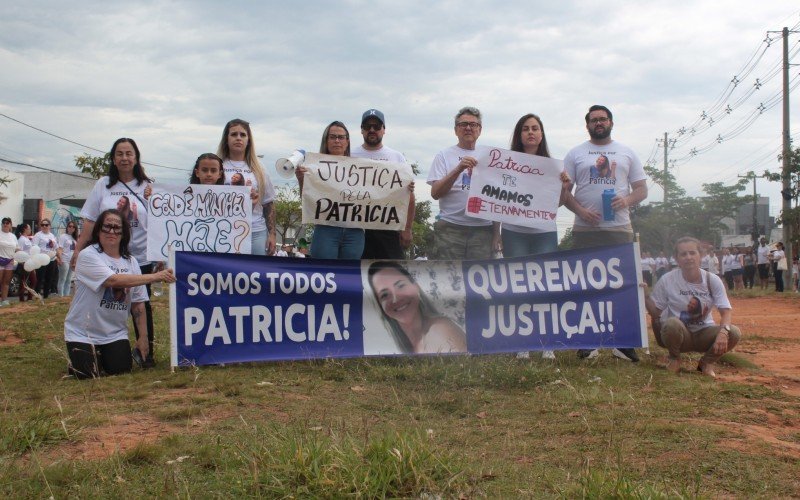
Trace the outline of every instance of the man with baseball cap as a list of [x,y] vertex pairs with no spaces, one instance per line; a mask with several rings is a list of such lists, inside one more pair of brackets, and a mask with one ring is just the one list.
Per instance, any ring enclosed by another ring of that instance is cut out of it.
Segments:
[[[404,249],[410,245],[412,240],[412,227],[415,211],[415,198],[412,190],[410,194],[407,219],[405,229],[400,231],[365,229],[365,244],[362,259],[405,259]],[[407,163],[403,154],[386,146],[382,142],[385,131],[385,121],[384,114],[376,109],[369,109],[362,114],[361,133],[364,140],[363,144],[352,149],[350,156],[352,157],[399,163]]]

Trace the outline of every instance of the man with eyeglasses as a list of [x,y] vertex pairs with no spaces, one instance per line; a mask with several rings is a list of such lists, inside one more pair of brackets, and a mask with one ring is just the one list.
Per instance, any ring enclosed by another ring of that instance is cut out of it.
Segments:
[[[406,225],[403,231],[365,229],[365,241],[362,259],[393,259],[400,260],[405,259],[404,249],[412,243],[412,228],[415,211],[415,198],[412,190],[410,195]],[[350,157],[362,158],[397,163],[407,163],[403,154],[386,146],[382,142],[385,131],[385,121],[384,114],[376,109],[369,109],[362,114],[361,133],[364,140],[363,144],[351,150]]]
[[[611,112],[606,106],[592,105],[585,117],[586,126],[590,139],[572,149],[564,158],[564,167],[575,183],[574,196],[570,194],[565,201],[565,205],[576,214],[572,231],[573,248],[586,248],[632,242],[634,238],[629,208],[646,199],[648,193],[645,173],[639,157],[628,147],[610,138],[614,120]],[[639,359],[634,349],[630,348],[613,349],[613,355],[635,363]],[[598,350],[578,350],[579,358],[591,358],[597,356]],[[611,198],[610,207],[604,212],[604,195]]]
[[481,133],[481,112],[473,107],[464,107],[456,114],[454,130],[458,140],[457,144],[439,152],[434,159],[427,179],[433,198],[439,201],[439,217],[434,226],[434,241],[432,258],[442,260],[466,260],[491,258],[493,249],[499,245],[499,225],[495,226],[492,222],[468,216],[465,211],[473,168],[477,166],[476,143]]

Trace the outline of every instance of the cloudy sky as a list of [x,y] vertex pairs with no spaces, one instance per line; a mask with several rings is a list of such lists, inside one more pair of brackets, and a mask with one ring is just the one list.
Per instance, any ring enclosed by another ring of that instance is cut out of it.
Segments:
[[[767,34],[785,27],[800,29],[800,9],[795,1],[680,1],[638,6],[639,2],[445,1],[310,1],[300,2],[220,2],[204,1],[4,3],[0,29],[0,113],[86,146],[107,150],[118,136],[135,137],[146,161],[163,167],[147,166],[147,173],[160,182],[185,180],[198,154],[216,150],[225,121],[238,116],[252,122],[256,146],[271,174],[275,159],[298,147],[316,151],[323,128],[332,120],[344,120],[358,144],[361,112],[373,106],[384,111],[388,125],[384,142],[427,170],[436,151],[455,143],[452,115],[463,105],[477,106],[484,114],[481,144],[507,147],[514,124],[521,115],[532,111],[542,117],[553,157],[559,157],[587,138],[582,117],[590,104],[606,104],[615,114],[614,138],[634,148],[645,162],[652,157],[663,163],[663,151],[654,149],[665,131],[682,140],[670,153],[678,181],[692,194],[699,194],[702,182],[731,181],[749,170],[779,169],[781,106],[775,97],[780,91],[781,34]],[[73,156],[93,151],[55,138],[0,116],[0,157],[63,171],[74,170]],[[779,186],[761,181],[759,191],[770,196],[773,213],[780,209]],[[791,133],[800,139],[800,91],[794,91]],[[800,33],[788,37],[794,64],[800,63]],[[694,126],[696,135],[677,136],[677,130]],[[418,199],[429,197],[429,189],[418,182]],[[571,217],[560,213],[559,227],[569,226]],[[661,190],[651,186],[651,199],[661,200]],[[716,120],[699,120],[706,109]],[[797,78],[800,67],[794,66],[789,78]],[[728,87],[735,75],[742,83]],[[1,161],[0,167],[19,169]]]

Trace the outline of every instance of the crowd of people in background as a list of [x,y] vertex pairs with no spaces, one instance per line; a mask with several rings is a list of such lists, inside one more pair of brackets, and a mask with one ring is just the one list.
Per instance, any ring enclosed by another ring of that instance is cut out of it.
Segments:
[[[783,272],[787,270],[789,265],[782,242],[768,244],[766,238],[762,237],[754,247],[730,247],[716,248],[710,243],[700,243],[702,257],[700,268],[720,277],[726,289],[730,291],[739,291],[756,288],[767,291],[771,280],[777,293],[786,291]],[[663,270],[670,270],[676,266],[674,259],[663,258],[662,263],[652,257],[650,252],[642,250],[642,280],[651,287],[663,274]],[[792,262],[794,281],[791,285],[791,291],[799,293],[797,272],[799,259],[795,258]]]

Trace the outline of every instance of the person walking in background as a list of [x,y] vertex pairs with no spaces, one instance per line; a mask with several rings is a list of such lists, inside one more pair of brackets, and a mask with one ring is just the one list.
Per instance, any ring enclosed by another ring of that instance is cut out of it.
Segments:
[[[19,263],[17,270],[20,276],[19,297],[20,302],[33,299],[33,295],[32,291],[36,290],[37,286],[37,276],[35,271],[25,271],[23,263]],[[15,235],[18,240],[18,250],[25,252],[29,254],[33,245],[31,235],[32,231],[29,223],[21,223],[16,227]]]
[[58,274],[58,282],[57,289],[60,296],[65,297],[70,295],[71,288],[72,270],[70,265],[79,235],[77,228],[77,224],[73,221],[68,221],[64,235],[60,235],[58,239],[57,259],[59,273]]
[[16,268],[14,257],[18,247],[18,243],[17,238],[12,231],[13,226],[11,218],[5,217],[2,220],[2,228],[0,232],[0,307],[9,306],[8,297],[9,285]]
[[37,277],[38,291],[45,299],[48,298],[56,282],[58,270],[56,261],[58,241],[56,237],[51,231],[51,221],[48,219],[42,219],[40,223],[40,230],[33,236],[32,243],[40,248],[41,253],[50,256],[50,263],[37,269]]
[[759,244],[756,250],[756,255],[757,259],[756,261],[759,279],[759,283],[761,290],[766,290],[768,285],[769,278],[770,262],[769,258],[770,250],[767,244],[766,238],[760,237]]
[[784,273],[788,268],[783,242],[777,242],[775,250],[771,252],[770,256],[775,282],[775,292],[784,292]]
[[756,271],[756,257],[754,256],[752,248],[745,248],[743,251],[743,261],[744,265],[743,272],[743,277],[744,287],[750,289],[754,288]]

